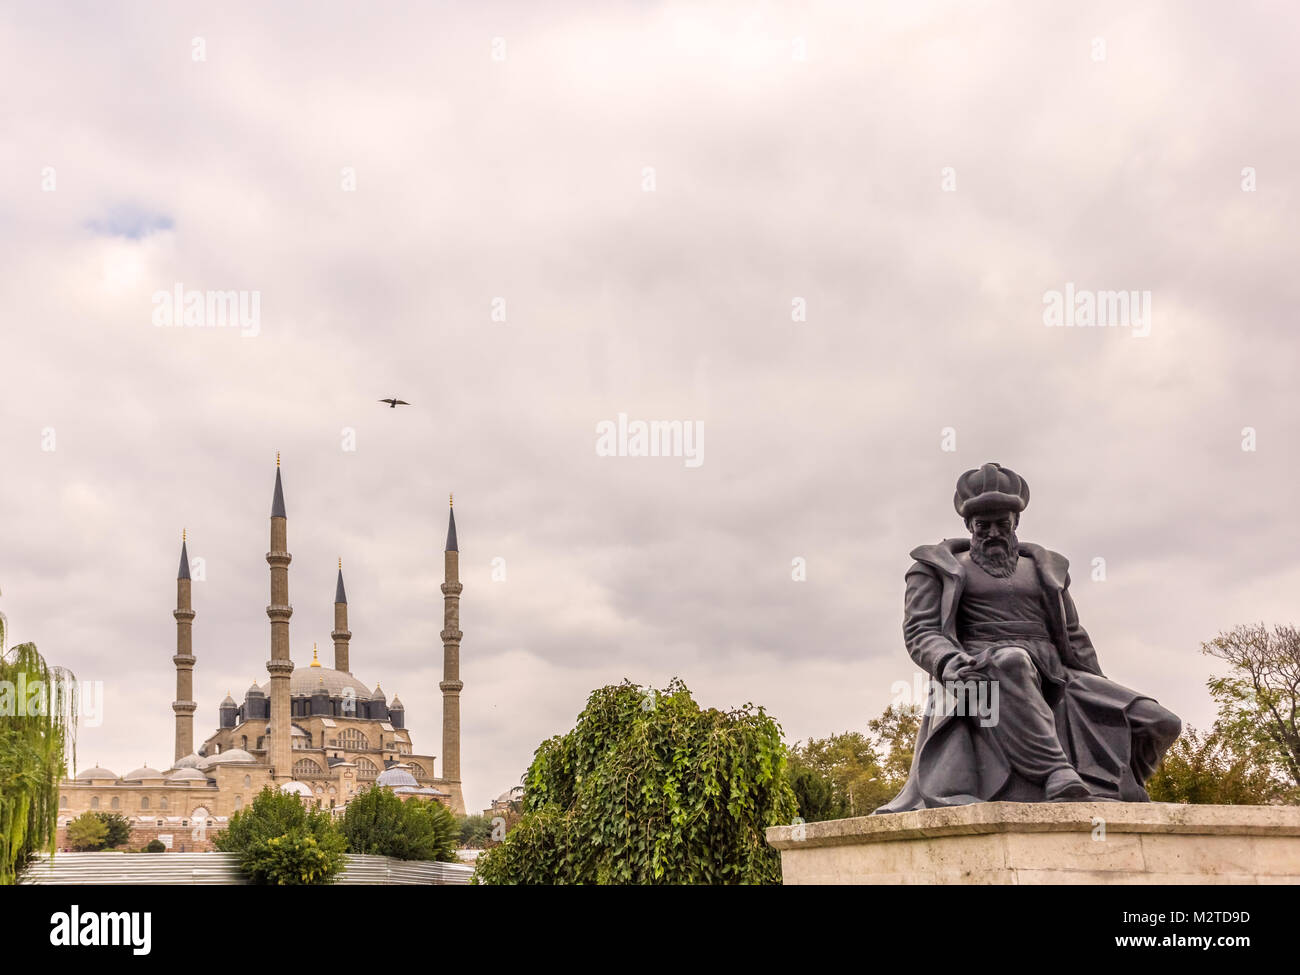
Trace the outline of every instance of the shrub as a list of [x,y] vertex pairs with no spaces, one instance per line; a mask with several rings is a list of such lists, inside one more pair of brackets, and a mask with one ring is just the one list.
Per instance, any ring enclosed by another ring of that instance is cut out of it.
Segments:
[[476,883],[641,883],[690,884],[780,883],[780,855],[763,838],[766,826],[790,824],[795,814],[795,798],[786,777],[787,754],[778,724],[753,704],[729,711],[700,708],[682,682],[676,679],[663,692],[625,682],[593,691],[573,731],[542,743],[525,777],[524,816],[499,845],[480,856],[475,875]]
[[108,828],[101,818],[92,812],[83,812],[67,826],[67,841],[70,848],[76,851],[96,851],[103,850],[108,833]]
[[105,824],[106,832],[103,847],[107,849],[113,849],[124,845],[128,842],[130,834],[130,823],[122,814],[115,812],[97,812],[93,814]]
[[403,801],[385,787],[378,786],[369,789],[347,804],[340,828],[352,853],[381,855],[406,860],[438,860],[456,862],[457,830],[455,816],[441,803],[412,799]]
[[297,797],[267,785],[248,808],[234,813],[227,828],[214,838],[214,845],[220,851],[238,853],[242,871],[256,884],[323,884],[332,882],[345,864],[346,841],[326,811],[306,808]]
[[149,841],[144,850],[144,852],[151,853],[162,853],[166,851],[166,847],[162,841],[157,839],[154,839]]

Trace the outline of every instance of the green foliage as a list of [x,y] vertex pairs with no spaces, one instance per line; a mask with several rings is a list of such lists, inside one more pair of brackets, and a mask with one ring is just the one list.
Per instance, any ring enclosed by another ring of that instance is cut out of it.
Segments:
[[479,814],[472,814],[460,818],[458,825],[458,840],[461,848],[481,849],[487,844],[491,837],[493,827],[491,819],[487,816]]
[[213,842],[218,850],[240,854],[240,867],[254,884],[329,884],[344,867],[347,842],[326,811],[305,808],[298,797],[266,786],[251,805],[233,815],[227,828],[216,836]]
[[77,851],[97,851],[103,849],[108,835],[108,828],[101,817],[91,812],[84,812],[68,825],[66,833],[69,847]]
[[114,812],[98,812],[94,814],[105,824],[106,834],[103,846],[109,850],[124,845],[128,842],[130,834],[130,823],[122,814]]
[[406,860],[437,860],[458,862],[456,851],[458,835],[455,817],[442,803],[412,799],[404,802],[385,787],[373,787],[350,801],[346,807],[340,829],[352,853],[381,855]]
[[151,839],[145,848],[145,852],[150,853],[162,853],[166,851],[166,846],[160,839]]
[[790,782],[798,801],[799,816],[808,822],[867,815],[897,795],[905,783],[910,766],[920,717],[920,708],[891,705],[881,716],[868,722],[869,735],[850,731],[796,745],[790,752]]
[[1238,752],[1248,753],[1285,782],[1293,800],[1300,791],[1300,725],[1296,724],[1300,708],[1300,632],[1293,626],[1276,626],[1270,629],[1262,623],[1235,627],[1202,646],[1202,652],[1230,664],[1229,674],[1209,680],[1207,685],[1220,710],[1216,726]]
[[[75,761],[76,696],[69,694],[71,707],[66,715],[56,699],[53,707],[32,707],[43,702],[32,694],[38,687],[45,692],[46,705],[55,686],[70,686],[75,677],[60,668],[49,667],[32,643],[23,643],[0,655],[0,699],[0,885],[13,884],[19,871],[35,853],[43,849],[53,854],[57,827],[58,786],[66,772],[65,749],[72,749]],[[5,645],[4,617],[0,615],[0,649]],[[20,685],[26,692],[22,701],[17,698]]]
[[1285,781],[1270,768],[1268,761],[1261,757],[1258,745],[1234,735],[1217,723],[1208,733],[1199,733],[1189,726],[1171,748],[1147,784],[1148,793],[1153,801],[1166,802],[1217,804],[1263,804],[1285,800],[1288,792]]
[[659,692],[625,682],[593,691],[572,732],[542,742],[525,777],[524,815],[502,842],[479,857],[474,882],[487,884],[618,883],[695,884],[780,883],[780,857],[763,839],[766,826],[790,824],[795,814],[795,799],[786,777],[786,751],[778,724],[753,704],[729,711],[700,708],[680,679]]

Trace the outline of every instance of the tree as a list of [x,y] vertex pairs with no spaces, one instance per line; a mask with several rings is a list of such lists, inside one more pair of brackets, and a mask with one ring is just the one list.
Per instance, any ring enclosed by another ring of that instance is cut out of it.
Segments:
[[155,838],[149,841],[145,848],[145,852],[150,853],[162,853],[166,851],[166,845],[160,840]]
[[454,815],[441,803],[410,800],[404,802],[386,787],[378,786],[366,791],[347,804],[340,829],[352,853],[388,856],[405,860],[438,860],[456,862],[457,826]]
[[920,715],[918,707],[890,705],[881,716],[868,722],[868,735],[853,730],[797,744],[791,751],[790,769],[791,785],[799,801],[799,816],[808,822],[867,815],[894,797],[902,788],[909,772]]
[[730,711],[700,708],[682,681],[674,679],[665,690],[637,687],[628,681],[594,690],[571,732],[542,742],[525,777],[524,814],[502,843],[479,857],[474,882],[496,884],[607,883],[686,884],[779,883],[780,855],[765,843],[764,828],[792,822],[796,803],[786,777],[786,751],[778,724],[752,703]]
[[84,812],[68,825],[66,833],[69,847],[77,851],[96,851],[103,850],[108,833],[108,827],[100,817],[91,812]]
[[[4,653],[5,619],[0,614],[0,688],[0,731],[0,885],[11,884],[33,855],[43,848],[53,855],[57,826],[58,787],[66,772],[65,752],[71,748],[75,761],[76,695],[55,696],[55,688],[66,687],[76,678],[64,669],[48,666],[32,643],[23,643]],[[24,700],[17,698],[19,688],[26,691]]]
[[287,885],[331,883],[345,864],[346,841],[334,823],[329,813],[319,809],[305,807],[298,797],[266,786],[250,806],[234,813],[226,829],[215,836],[213,843],[219,851],[238,853],[241,868],[253,883]]
[[458,840],[462,848],[482,849],[490,839],[493,827],[491,819],[483,814],[471,814],[460,818],[458,825]]
[[1251,743],[1253,753],[1278,775],[1285,777],[1292,789],[1300,789],[1300,726],[1296,723],[1300,709],[1300,632],[1295,627],[1278,625],[1270,629],[1262,623],[1255,625],[1240,625],[1202,645],[1202,652],[1230,664],[1229,674],[1209,680],[1207,686],[1219,706],[1218,726],[1234,741]]
[[1148,793],[1153,801],[1187,803],[1230,804],[1262,804],[1279,801],[1287,796],[1286,782],[1260,757],[1258,744],[1237,739],[1217,723],[1207,734],[1188,727],[1167,753],[1147,784]]
[[126,844],[130,836],[130,823],[122,814],[114,812],[98,812],[94,814],[105,824],[106,832],[103,848],[112,849]]

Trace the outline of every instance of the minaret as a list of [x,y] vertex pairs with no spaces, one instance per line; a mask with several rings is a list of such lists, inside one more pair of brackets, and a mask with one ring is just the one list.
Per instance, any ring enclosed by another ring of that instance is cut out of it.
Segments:
[[335,661],[334,666],[337,671],[350,673],[349,662],[349,643],[351,634],[348,628],[347,601],[341,569],[342,561],[340,557],[334,606],[334,629],[331,635],[334,642]]
[[286,781],[291,778],[292,768],[290,746],[291,725],[290,704],[290,676],[294,668],[290,658],[289,635],[289,621],[293,612],[288,593],[288,567],[292,558],[287,549],[287,524],[280,471],[280,457],[277,451],[277,465],[271,516],[270,549],[266,556],[271,576],[271,600],[266,612],[271,622],[271,658],[266,665],[270,680],[270,732],[267,758],[277,780]]
[[198,706],[193,699],[192,673],[196,659],[193,654],[192,641],[192,622],[196,614],[192,609],[191,594],[191,579],[185,534],[183,530],[183,540],[177,582],[177,607],[173,614],[177,623],[176,653],[173,658],[176,669],[176,698],[172,706],[175,716],[175,760],[193,753],[193,716]]
[[441,633],[444,649],[444,678],[439,684],[443,697],[442,777],[450,789],[452,812],[463,816],[465,809],[461,786],[460,759],[460,693],[464,685],[459,676],[460,643],[462,635],[459,625],[459,600],[462,589],[458,572],[458,549],[454,517],[453,498],[449,495],[449,524],[444,559],[445,580],[441,587],[444,597],[444,627]]

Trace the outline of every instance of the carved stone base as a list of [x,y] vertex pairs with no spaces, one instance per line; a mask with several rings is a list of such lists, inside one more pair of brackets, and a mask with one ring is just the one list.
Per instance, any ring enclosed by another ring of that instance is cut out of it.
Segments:
[[1300,807],[1187,805],[1159,803],[1029,803],[994,802],[767,829],[767,843],[780,850],[785,884],[1300,884]]

